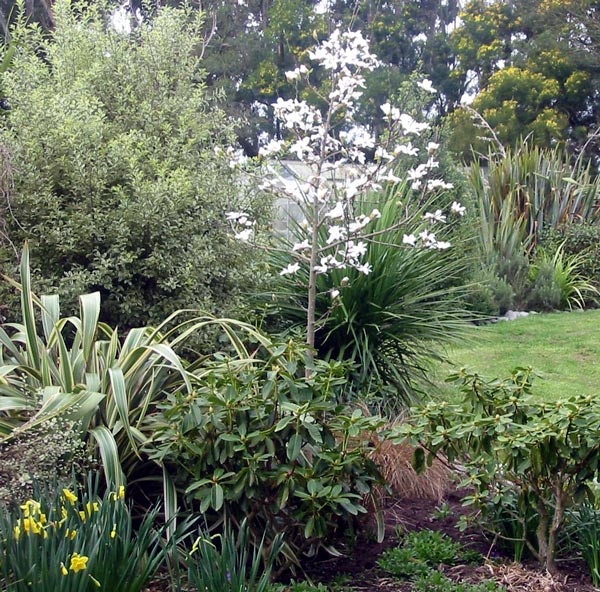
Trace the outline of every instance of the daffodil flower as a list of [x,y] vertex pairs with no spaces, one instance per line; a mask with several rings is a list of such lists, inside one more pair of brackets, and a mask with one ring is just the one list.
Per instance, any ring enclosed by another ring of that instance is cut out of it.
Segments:
[[76,573],[85,570],[87,567],[87,563],[89,559],[87,556],[84,556],[77,553],[74,553],[71,558],[69,569]]

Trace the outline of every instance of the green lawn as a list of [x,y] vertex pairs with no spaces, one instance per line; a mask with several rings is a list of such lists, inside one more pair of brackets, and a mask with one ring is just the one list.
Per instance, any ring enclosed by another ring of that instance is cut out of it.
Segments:
[[[468,343],[448,350],[448,356],[456,367],[465,367],[489,378],[504,378],[509,376],[511,370],[518,366],[531,366],[540,377],[534,381],[534,393],[547,399],[556,399],[578,394],[600,394],[600,309],[582,312],[538,314],[511,321],[476,327],[468,330]],[[440,384],[443,396],[451,396],[455,389],[454,385],[443,385],[444,379],[453,368],[449,365],[443,365],[434,371],[435,381]]]

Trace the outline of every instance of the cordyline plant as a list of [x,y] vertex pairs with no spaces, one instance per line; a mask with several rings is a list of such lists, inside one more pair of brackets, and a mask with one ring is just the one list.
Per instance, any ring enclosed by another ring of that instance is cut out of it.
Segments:
[[[362,71],[376,69],[378,61],[360,32],[341,32],[337,29],[327,40],[308,53],[309,58],[329,74],[327,96],[310,85],[311,69],[303,64],[285,75],[295,83],[298,91],[303,83],[326,105],[323,111],[297,98],[287,100],[279,99],[273,106],[274,113],[285,135],[283,139],[272,140],[259,151],[265,159],[281,158],[285,155],[296,157],[309,172],[305,175],[291,173],[291,178],[281,174],[282,167],[272,163],[267,165],[262,188],[297,204],[305,219],[300,223],[306,235],[289,250],[290,263],[280,271],[281,275],[296,274],[303,265],[309,270],[306,315],[306,341],[311,349],[315,347],[317,286],[317,276],[335,270],[353,268],[365,275],[372,271],[371,264],[362,262],[370,243],[385,243],[389,232],[411,227],[412,232],[403,235],[402,246],[441,249],[450,248],[450,243],[439,240],[427,226],[446,222],[446,214],[441,210],[426,213],[420,221],[407,214],[387,228],[374,230],[371,224],[382,216],[377,208],[366,214],[359,209],[361,198],[390,184],[409,182],[412,189],[423,194],[451,188],[451,184],[433,176],[438,163],[434,157],[439,145],[434,142],[428,143],[426,160],[416,165],[400,177],[396,175],[394,165],[401,155],[418,156],[419,150],[409,141],[430,127],[387,103],[380,106],[387,119],[387,128],[378,142],[368,130],[353,123],[353,114],[365,84]],[[227,216],[238,239],[248,241],[254,238],[255,224],[245,212],[229,212]],[[339,286],[329,291],[333,302],[349,281],[344,277]],[[463,216],[465,208],[454,201],[451,212]],[[435,92],[428,80],[421,83],[423,90]],[[374,161],[367,160],[366,153],[374,153]]]

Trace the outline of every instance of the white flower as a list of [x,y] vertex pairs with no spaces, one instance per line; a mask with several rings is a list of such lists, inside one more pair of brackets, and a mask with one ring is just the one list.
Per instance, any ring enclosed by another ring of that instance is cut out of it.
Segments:
[[380,108],[384,114],[384,115],[388,116],[391,120],[396,121],[401,117],[400,110],[396,107],[392,107],[389,103],[385,103],[380,106]]
[[284,140],[272,140],[267,144],[259,148],[259,156],[266,157],[281,151],[284,145]]
[[410,156],[414,156],[418,155],[419,148],[415,147],[410,142],[407,144],[403,144],[397,145],[394,149],[394,155],[403,154]]
[[430,221],[431,223],[442,222],[442,223],[446,222],[446,217],[442,212],[442,210],[438,209],[433,213],[428,212],[424,214],[423,218],[426,220]]
[[310,245],[308,239],[305,239],[305,240],[299,243],[294,243],[293,248],[292,246],[292,251],[296,252],[298,251],[302,251],[310,248]]
[[304,155],[310,156],[313,151],[311,145],[311,139],[309,136],[305,136],[297,140],[290,146],[289,151],[290,153],[295,154],[298,160],[303,160]]
[[381,212],[376,208],[374,208],[369,216],[370,219],[380,219],[381,217]]
[[[369,178],[365,176],[362,176],[357,179],[348,181],[345,189],[347,198],[351,199],[360,193],[361,190],[368,188],[369,182]],[[371,189],[374,187],[370,187]]]
[[404,234],[403,239],[403,244],[408,244],[415,247],[417,239],[414,234],[412,234],[408,235]]
[[431,233],[426,230],[425,230],[420,233],[419,232],[419,237],[425,246],[430,248],[435,247],[435,246],[437,242],[436,237],[434,233]]
[[364,255],[367,251],[367,243],[360,241],[354,245],[354,241],[349,241],[347,246],[346,253],[346,258],[353,260],[357,260]]
[[398,177],[391,171],[385,171],[385,174],[381,175],[379,178],[380,181],[384,181],[396,184],[397,183],[401,183],[402,179]]
[[466,211],[466,207],[461,205],[459,202],[454,201],[452,204],[450,209],[452,213],[458,214],[460,216],[464,216]]
[[427,174],[427,166],[423,164],[419,164],[416,168],[410,169],[407,173],[407,178],[411,181],[415,181],[420,179]]
[[314,60],[319,62],[325,69],[334,70],[339,70],[343,69],[347,71],[350,67],[355,68],[362,68],[373,70],[377,66],[379,62],[376,56],[370,53],[368,41],[364,39],[361,32],[355,32],[349,31],[341,33],[337,28],[327,40],[317,47],[313,51],[309,51],[309,57]]
[[442,180],[438,179],[432,179],[427,182],[427,188],[431,191],[437,189],[450,189],[454,188],[452,183],[447,183]]
[[252,228],[247,228],[235,234],[234,237],[235,239],[245,241],[249,241],[252,236],[253,232]]
[[435,245],[435,248],[440,250],[444,250],[450,248],[451,246],[451,242],[437,241]]
[[356,267],[357,271],[364,274],[364,275],[368,275],[372,270],[373,269],[371,264],[369,263],[364,263],[366,264],[358,265]]
[[405,134],[412,134],[419,135],[423,131],[429,128],[429,124],[417,122],[414,118],[407,114],[402,114],[399,118],[400,124]]
[[330,295],[332,299],[339,297],[340,293],[341,292],[337,289],[333,289],[330,291]]
[[426,91],[426,92],[435,93],[437,92],[435,88],[433,86],[431,80],[427,79],[425,79],[417,83],[417,86]]
[[342,219],[344,216],[344,203],[342,202],[337,202],[334,208],[327,213],[325,217],[329,218],[333,220],[338,219]]
[[293,70],[285,73],[286,79],[291,82],[296,80],[300,78],[302,74],[307,74],[308,72],[308,68],[304,65],[300,65],[300,66]]
[[354,222],[349,223],[348,227],[349,233],[354,233],[358,232],[367,226],[371,220],[371,217],[363,215],[360,215],[356,217]]
[[292,275],[298,272],[300,265],[298,262],[287,265],[284,269],[282,269],[279,274],[282,276],[285,275]]
[[326,241],[328,245],[338,241],[346,239],[346,229],[342,227],[338,226],[332,226],[328,228],[329,235]]
[[434,153],[439,149],[440,145],[439,143],[433,142],[429,142],[427,146],[427,150],[428,154],[432,154]]

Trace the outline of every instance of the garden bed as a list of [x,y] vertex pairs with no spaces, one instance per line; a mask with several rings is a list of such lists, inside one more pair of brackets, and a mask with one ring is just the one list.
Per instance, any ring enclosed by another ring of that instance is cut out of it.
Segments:
[[[451,567],[439,566],[445,575],[455,582],[478,583],[493,580],[505,586],[507,592],[597,592],[598,588],[594,587],[590,582],[584,562],[577,559],[563,563],[559,573],[553,576],[540,569],[532,562],[522,564],[514,563],[511,558],[494,544],[492,538],[479,530],[472,529],[462,532],[457,526],[457,518],[467,513],[466,508],[461,505],[459,492],[452,492],[441,504],[434,500],[422,499],[401,499],[389,500],[385,512],[386,537],[382,543],[377,543],[371,536],[361,535],[352,548],[346,550],[342,557],[327,556],[308,560],[304,566],[305,574],[296,574],[296,580],[309,579],[314,582],[326,584],[329,590],[344,592],[410,592],[413,588],[411,582],[389,576],[377,565],[377,560],[384,551],[395,546],[398,541],[398,533],[424,529],[440,531],[470,549],[478,552],[489,559],[482,565],[458,565]],[[144,592],[169,592],[169,578],[159,578]]]

